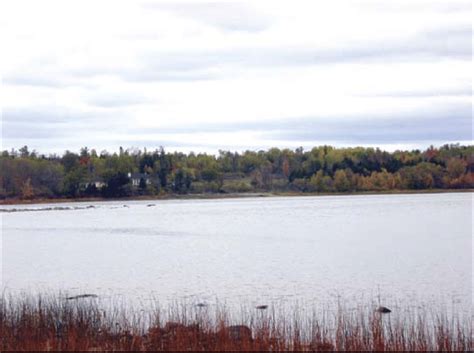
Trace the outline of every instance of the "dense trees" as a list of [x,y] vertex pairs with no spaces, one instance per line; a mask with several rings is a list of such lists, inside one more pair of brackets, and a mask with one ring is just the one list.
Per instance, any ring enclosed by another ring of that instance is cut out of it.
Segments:
[[234,192],[265,191],[338,192],[401,190],[405,189],[474,188],[474,146],[461,146],[457,144],[437,148],[431,147],[424,151],[396,151],[391,153],[371,148],[336,148],[329,146],[319,146],[305,152],[301,147],[295,150],[273,148],[267,151],[247,151],[240,153],[220,150],[218,155],[169,153],[162,148],[152,152],[120,148],[119,153],[99,152],[84,147],[77,153],[66,151],[62,156],[50,155],[41,155],[25,146],[18,150],[4,151],[0,157],[0,198],[38,198],[99,196],[112,197],[167,193]]

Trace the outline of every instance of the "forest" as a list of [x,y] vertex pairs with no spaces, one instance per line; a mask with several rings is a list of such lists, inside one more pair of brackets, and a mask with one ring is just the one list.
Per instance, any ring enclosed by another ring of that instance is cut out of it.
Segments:
[[25,146],[18,150],[2,151],[0,158],[0,199],[22,199],[26,200],[54,198],[88,198],[95,197],[112,198],[182,194],[266,192],[321,193],[371,192],[397,190],[448,189],[465,189],[474,188],[474,146],[464,146],[457,144],[447,144],[438,148],[432,146],[423,151],[418,150],[386,152],[376,148],[337,148],[329,146],[320,146],[305,151],[302,147],[294,150],[274,148],[268,150],[239,152],[221,151],[217,154],[169,152],[162,148],[153,151],[120,148],[119,152],[98,151],[84,147],[78,153],[67,151],[62,155],[46,155],[30,150]]

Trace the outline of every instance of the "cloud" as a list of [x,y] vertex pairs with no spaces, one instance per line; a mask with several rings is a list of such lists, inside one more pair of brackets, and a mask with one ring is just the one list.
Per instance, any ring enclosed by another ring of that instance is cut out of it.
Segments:
[[33,126],[29,127],[16,124],[3,124],[2,131],[2,139],[7,140],[11,140],[15,142],[15,145],[19,145],[27,143],[27,141],[32,139],[37,140],[45,140],[54,139],[59,137],[64,136],[64,130],[60,130],[50,125],[41,125]]
[[262,140],[301,141],[344,142],[360,144],[379,143],[396,143],[439,140],[444,141],[463,141],[472,139],[472,121],[471,103],[458,103],[446,105],[440,104],[412,111],[385,113],[366,115],[356,114],[326,117],[322,116],[302,117],[293,117],[263,121],[203,124],[189,124],[185,126],[175,127],[149,128],[127,128],[129,135],[138,137],[145,135],[169,136],[184,135],[214,134],[251,133],[259,135]]
[[43,107],[7,108],[3,110],[2,119],[2,138],[6,140],[19,141],[31,139],[49,139],[50,143],[54,144],[54,139],[63,137],[76,138],[80,138],[88,137],[99,131],[103,131],[111,126],[112,122],[122,123],[120,115],[96,111],[84,111],[74,110],[62,107],[41,106]]
[[3,110],[2,120],[4,124],[16,124],[20,125],[41,124],[50,125],[61,124],[66,122],[80,119],[81,120],[87,119],[90,120],[93,118],[88,115],[69,109],[61,107],[41,106],[37,106],[35,107],[8,107]]
[[119,108],[138,105],[149,102],[151,101],[143,96],[134,95],[133,93],[112,93],[108,94],[96,95],[95,96],[87,100],[88,104],[95,107],[104,108]]
[[419,143],[425,141],[464,141],[472,139],[470,118],[464,115],[449,115],[444,117],[424,117],[414,116],[409,119],[401,119],[395,116],[389,119],[359,119],[355,121],[330,121],[309,123],[308,121],[295,122],[291,128],[279,130],[272,130],[262,134],[265,139],[281,140],[314,141],[328,141],[364,145],[375,144]]
[[471,31],[464,26],[460,26],[456,28],[428,30],[412,37],[380,41],[363,41],[346,46],[336,46],[331,48],[305,47],[270,47],[205,50],[194,49],[190,50],[167,51],[161,50],[147,50],[142,53],[135,67],[131,68],[124,68],[116,71],[110,70],[92,72],[87,74],[105,74],[116,75],[126,81],[141,81],[145,82],[162,81],[188,81],[222,79],[239,75],[239,72],[254,68],[267,70],[271,68],[317,66],[344,63],[393,62],[407,62],[444,60],[446,59],[467,60],[471,59]]
[[3,84],[9,85],[26,86],[46,87],[51,88],[58,88],[66,86],[66,83],[53,77],[45,77],[41,75],[33,74],[18,73],[13,75],[8,75],[2,78]]
[[45,112],[47,111],[38,111],[17,109],[13,111],[9,110],[3,111],[2,132],[2,139],[7,140],[18,141],[19,144],[24,144],[31,139],[37,139],[53,141],[57,138],[75,134],[74,130],[69,129],[69,125],[66,115],[52,115]]
[[146,2],[141,5],[146,9],[150,9],[168,12],[179,17],[183,17],[212,26],[219,28],[220,30],[229,31],[259,32],[264,30],[270,26],[271,20],[266,16],[256,11],[251,7],[244,3],[234,2],[203,2],[199,3],[185,2]]
[[471,1],[452,1],[448,2],[444,1],[430,1],[432,0],[425,1],[386,1],[382,2],[375,0],[358,1],[358,5],[366,8],[366,9],[384,13],[385,12],[394,13],[392,12],[412,13],[416,11],[418,12],[433,11],[444,13],[464,13],[472,10],[472,5]]
[[438,104],[413,111],[386,113],[373,116],[361,116],[326,118],[320,119],[316,118],[302,118],[277,124],[265,130],[263,137],[267,139],[307,141],[333,141],[343,143],[369,144],[378,143],[382,144],[413,143],[419,143],[423,141],[466,141],[472,139],[472,105],[468,103],[459,103],[455,104],[443,105]]
[[[133,63],[105,63],[98,65],[95,61],[76,67],[55,68],[49,65],[48,75],[44,74],[44,70],[25,70],[5,74],[4,83],[8,85],[25,85],[41,87],[58,88],[70,86],[83,86],[88,78],[115,77],[128,82],[143,82],[194,81],[224,79],[239,76],[241,72],[250,69],[268,70],[274,68],[320,66],[345,63],[404,62],[451,60],[472,60],[472,32],[470,24],[461,23],[427,28],[415,33],[379,39],[366,38],[326,45],[309,44],[305,45],[287,43],[283,45],[240,45],[233,48],[228,46],[202,48],[190,47],[167,48],[148,46],[135,48],[135,58]],[[158,8],[189,9],[212,7],[208,4],[182,4],[161,3],[152,5]],[[227,3],[217,7],[223,12],[232,10],[236,5]],[[123,45],[127,46],[130,41],[125,39]]]
[[435,88],[427,90],[428,89],[410,89],[394,91],[377,93],[367,94],[361,94],[357,96],[364,97],[381,97],[404,98],[411,98],[416,99],[425,98],[448,97],[452,98],[454,97],[465,98],[472,97],[472,91],[471,87],[457,87],[453,88]]
[[472,11],[470,2],[425,0],[367,1],[303,1],[294,3],[228,2],[113,2],[45,2],[49,5],[30,1],[5,4],[5,17],[0,24],[0,31],[6,34],[4,40],[2,103],[4,107],[2,136],[4,144],[13,147],[35,142],[37,150],[73,148],[67,145],[90,145],[107,147],[131,143],[143,146],[149,144],[204,148],[310,144],[318,141],[362,144],[427,143],[431,139],[455,141],[470,140],[472,112]]
[[192,124],[159,128],[145,127],[139,128],[125,118],[115,120],[112,115],[95,113],[95,120],[90,118],[91,114],[67,114],[59,109],[45,109],[41,111],[7,111],[3,125],[4,141],[14,148],[26,144],[41,151],[58,151],[77,148],[86,145],[100,150],[106,148],[114,150],[120,146],[129,147],[134,146],[152,148],[163,146],[169,149],[179,149],[203,151],[216,151],[220,149],[243,150],[249,148],[262,148],[271,146],[314,145],[322,144],[349,145],[410,145],[429,144],[433,141],[450,142],[467,141],[471,140],[472,123],[469,103],[418,111],[371,116],[334,116],[330,117],[312,116],[237,123]]

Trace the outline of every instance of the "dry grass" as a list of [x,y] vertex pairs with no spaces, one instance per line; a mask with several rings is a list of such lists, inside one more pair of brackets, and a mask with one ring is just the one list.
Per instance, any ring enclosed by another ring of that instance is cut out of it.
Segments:
[[18,297],[3,297],[0,303],[0,351],[33,351],[43,350],[74,351],[124,350],[133,351],[318,351],[472,351],[472,331],[470,318],[464,320],[441,313],[418,312],[397,317],[368,310],[348,311],[341,309],[334,313],[304,315],[296,308],[291,314],[279,315],[272,306],[266,310],[244,310],[236,321],[225,308],[210,310],[206,307],[171,306],[163,310],[156,309],[151,312],[135,311],[121,306],[103,310],[95,299],[67,300],[58,296]]

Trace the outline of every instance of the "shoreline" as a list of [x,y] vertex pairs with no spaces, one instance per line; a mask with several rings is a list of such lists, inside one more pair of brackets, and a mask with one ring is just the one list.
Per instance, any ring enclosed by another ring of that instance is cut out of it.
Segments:
[[206,200],[223,199],[244,198],[267,197],[296,197],[335,196],[394,195],[429,194],[454,193],[473,193],[474,189],[426,189],[424,190],[397,190],[375,191],[339,192],[328,192],[324,193],[310,192],[266,192],[230,193],[211,193],[189,194],[169,194],[150,196],[136,196],[120,198],[105,198],[101,197],[79,198],[42,198],[29,200],[15,199],[8,199],[0,200],[0,206],[5,205],[28,205],[45,204],[68,203],[108,202],[109,201],[152,201],[175,200]]

